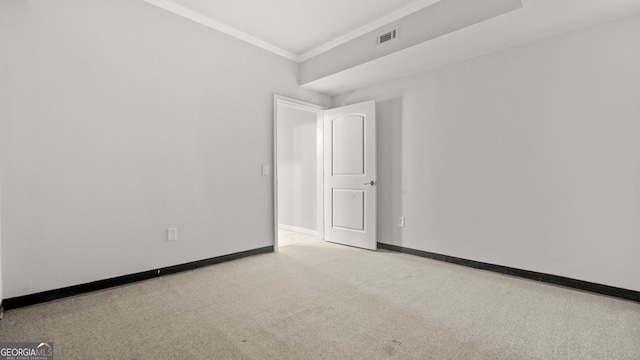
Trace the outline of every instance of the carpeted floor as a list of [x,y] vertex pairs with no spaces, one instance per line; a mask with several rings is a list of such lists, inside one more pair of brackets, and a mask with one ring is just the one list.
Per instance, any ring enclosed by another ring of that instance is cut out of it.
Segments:
[[54,341],[55,359],[429,359],[640,359],[640,304],[468,268],[408,255],[379,250],[375,252],[336,245],[293,233],[283,232],[280,253],[260,255],[139,283],[7,312],[0,324],[0,341]]

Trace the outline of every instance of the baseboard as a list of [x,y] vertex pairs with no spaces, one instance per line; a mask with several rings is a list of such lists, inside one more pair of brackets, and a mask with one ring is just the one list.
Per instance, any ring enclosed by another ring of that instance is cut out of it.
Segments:
[[439,254],[382,243],[378,243],[378,248],[408,254],[465,266],[528,279],[561,286],[585,291],[633,301],[640,302],[640,292],[626,289],[559,276],[525,270],[481,262]]
[[198,268],[260,254],[274,252],[274,246],[268,246],[266,247],[215,257],[183,264],[156,269],[97,281],[58,289],[6,299],[3,300],[2,304],[5,310],[10,310],[69,297],[82,294],[150,279],[166,275],[173,274]]
[[316,237],[318,236],[318,231],[299,227],[298,227],[282,224],[278,224],[278,227],[281,229],[296,232],[305,234],[310,235]]

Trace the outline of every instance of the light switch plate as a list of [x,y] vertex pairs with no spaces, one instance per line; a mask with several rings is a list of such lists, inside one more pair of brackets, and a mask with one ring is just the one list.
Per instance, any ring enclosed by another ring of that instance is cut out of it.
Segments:
[[176,241],[177,239],[177,228],[168,228],[167,231],[167,241]]

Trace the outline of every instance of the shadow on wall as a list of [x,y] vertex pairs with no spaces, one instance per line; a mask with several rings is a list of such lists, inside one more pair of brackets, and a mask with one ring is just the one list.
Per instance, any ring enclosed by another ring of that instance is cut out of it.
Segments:
[[393,245],[402,246],[402,228],[398,226],[398,217],[402,216],[401,190],[401,161],[402,117],[402,98],[395,98],[376,103],[377,135],[377,185],[377,230],[378,242]]

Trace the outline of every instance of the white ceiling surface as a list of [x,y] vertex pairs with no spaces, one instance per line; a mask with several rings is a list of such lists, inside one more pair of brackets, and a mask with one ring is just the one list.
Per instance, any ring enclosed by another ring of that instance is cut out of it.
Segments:
[[356,29],[381,18],[390,13],[417,2],[416,0],[266,0],[174,0],[175,2],[192,9],[220,22],[230,26],[246,34],[264,41],[289,52],[299,55],[320,46]]
[[[284,57],[300,62],[354,38],[428,6],[441,0],[197,0],[144,0],[269,50]],[[640,0],[522,0],[523,8],[346,70],[304,85],[306,88],[334,95],[383,81],[443,66],[452,63],[598,23],[640,13]]]

